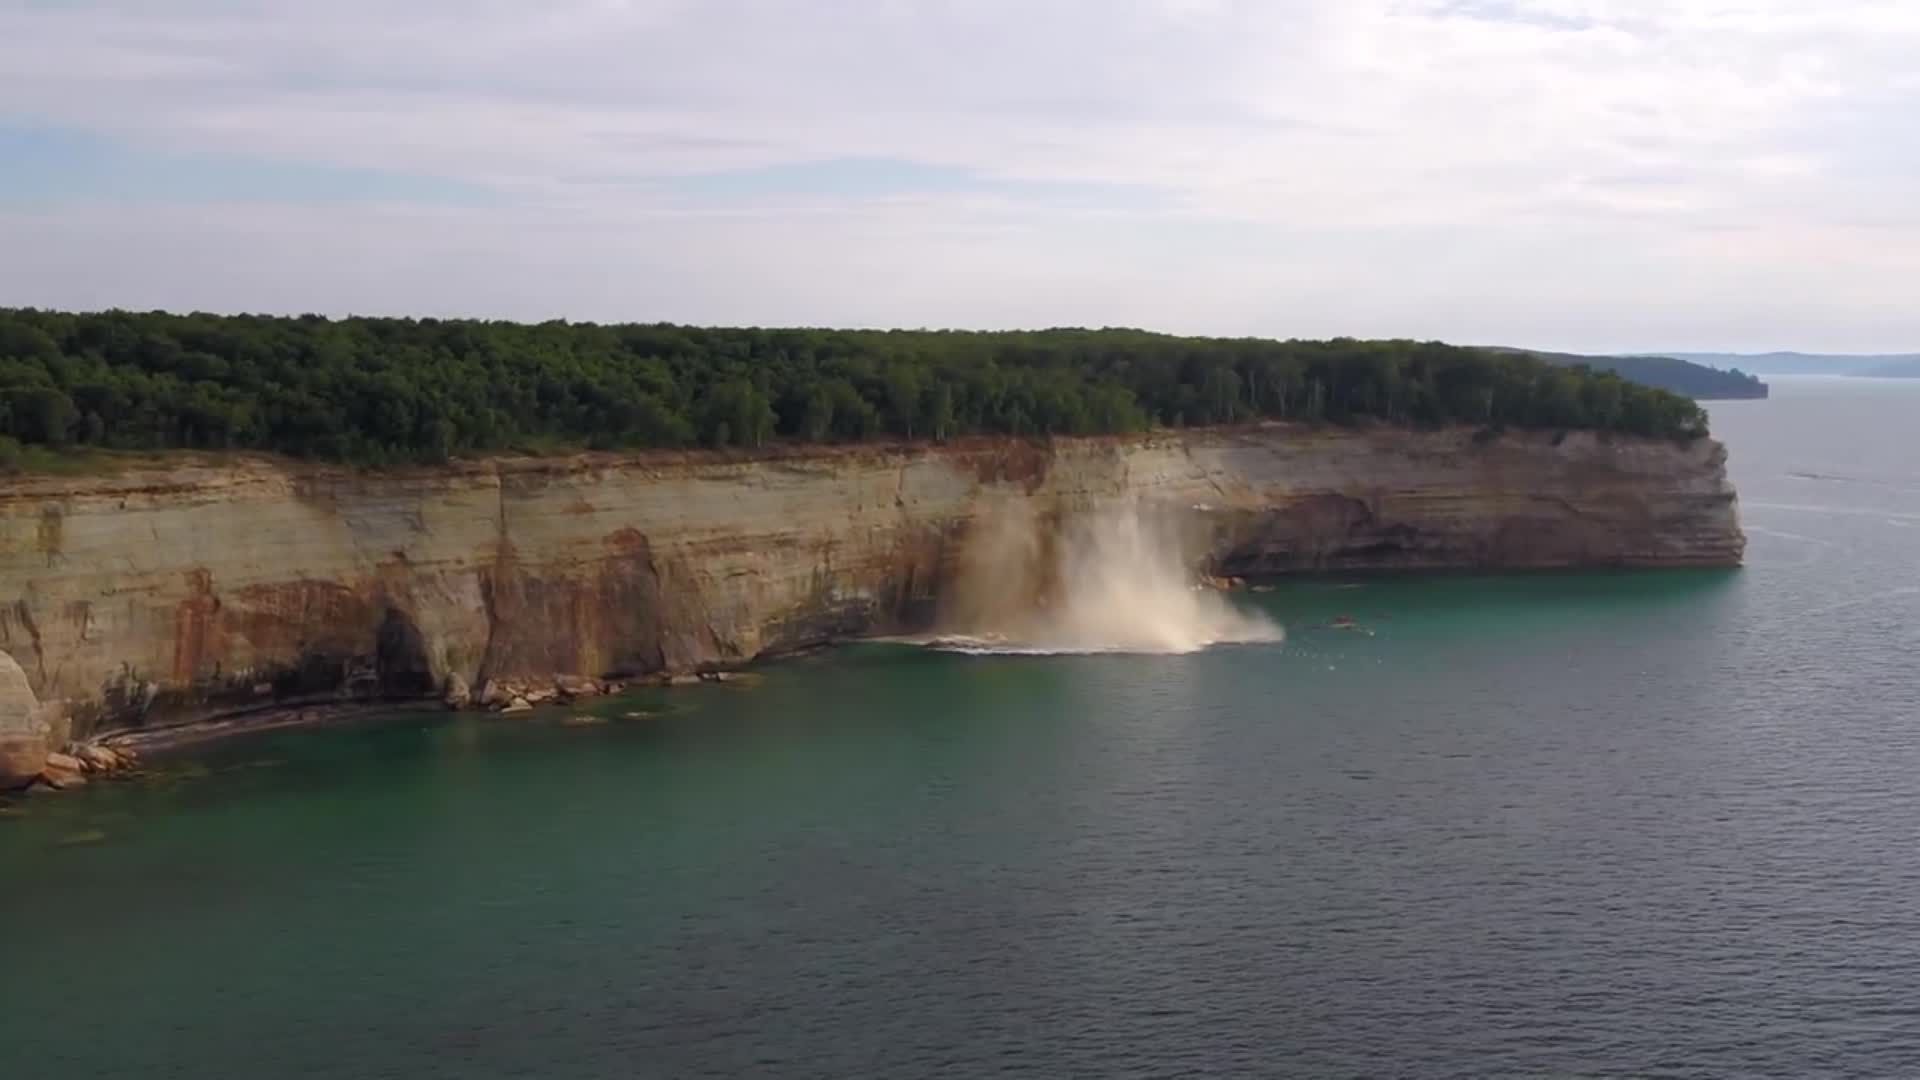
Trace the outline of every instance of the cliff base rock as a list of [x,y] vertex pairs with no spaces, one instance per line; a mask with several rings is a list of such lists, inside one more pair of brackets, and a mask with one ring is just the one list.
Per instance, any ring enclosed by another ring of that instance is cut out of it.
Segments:
[[49,726],[26,673],[10,655],[0,652],[0,791],[16,789],[31,783],[47,765],[50,748]]

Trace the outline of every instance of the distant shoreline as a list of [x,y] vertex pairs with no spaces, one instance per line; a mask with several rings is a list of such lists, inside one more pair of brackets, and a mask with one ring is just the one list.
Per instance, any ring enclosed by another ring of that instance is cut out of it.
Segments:
[[1920,378],[1920,353],[1888,353],[1834,354],[1776,351],[1752,354],[1687,352],[1658,354],[1720,369],[1735,370],[1761,377],[1812,375],[1830,375],[1877,378]]
[[1920,382],[1920,373],[1908,374],[1842,372],[1795,372],[1769,375],[1768,379],[1787,380],[1849,380],[1895,382]]

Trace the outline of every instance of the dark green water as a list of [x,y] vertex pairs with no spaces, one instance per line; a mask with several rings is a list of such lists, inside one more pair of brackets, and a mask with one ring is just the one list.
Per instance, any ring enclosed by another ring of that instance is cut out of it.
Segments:
[[[672,710],[595,728],[428,714],[244,740],[173,765],[163,778],[26,801],[0,823],[1,1060],[33,1077],[1164,1076],[1168,1075],[1920,1076],[1920,454],[1920,384],[1782,380],[1773,400],[1718,406],[1753,544],[1746,570],[1305,584],[1250,598],[1289,626],[1290,641],[1175,657],[966,657],[877,644],[773,668],[758,688],[717,687],[608,707]],[[1328,626],[1351,614],[1372,636]]]

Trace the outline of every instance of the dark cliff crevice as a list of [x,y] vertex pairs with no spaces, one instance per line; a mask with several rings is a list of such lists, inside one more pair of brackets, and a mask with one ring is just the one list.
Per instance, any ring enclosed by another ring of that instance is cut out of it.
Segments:
[[22,598],[15,603],[15,616],[20,626],[28,636],[33,656],[38,684],[44,686],[48,684],[45,649],[40,632],[34,618],[32,608],[26,599]]
[[413,620],[397,608],[389,608],[376,636],[374,655],[374,668],[378,693],[382,698],[399,699],[431,696],[439,691],[428,654],[425,638]]

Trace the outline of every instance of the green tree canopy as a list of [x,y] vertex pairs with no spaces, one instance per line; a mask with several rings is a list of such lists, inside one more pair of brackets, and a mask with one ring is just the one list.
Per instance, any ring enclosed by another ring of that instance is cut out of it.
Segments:
[[1554,367],[1525,354],[1407,341],[1295,341],[1178,337],[1124,329],[1000,332],[705,328],[658,324],[617,325],[108,312],[83,314],[0,308],[0,438],[49,447],[244,449],[369,464],[442,460],[450,456],[512,450],[627,449],[705,445],[754,448],[775,444],[999,434],[1034,436],[1111,433],[1257,420],[1602,430],[1682,439],[1706,433],[1705,415],[1691,400],[1583,367]]

